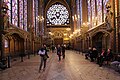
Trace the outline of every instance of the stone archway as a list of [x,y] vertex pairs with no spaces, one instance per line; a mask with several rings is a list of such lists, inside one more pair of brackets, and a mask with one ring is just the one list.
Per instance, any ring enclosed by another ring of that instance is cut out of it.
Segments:
[[92,47],[94,47],[99,51],[97,52],[101,52],[102,48],[106,49],[110,48],[110,35],[106,33],[102,32],[98,32],[93,36],[92,37]]
[[102,49],[102,39],[104,34],[101,32],[97,32],[99,33],[95,33],[97,34],[93,36],[92,39],[92,46],[96,48],[98,48],[96,49],[100,52]]
[[9,38],[4,40],[8,40],[5,42],[9,42],[5,45],[7,46],[4,48],[5,50],[4,49],[5,53],[6,56],[10,54],[12,57],[16,57],[20,55],[20,53],[23,53],[24,51],[24,38],[22,38],[19,34],[15,33],[13,33],[9,35],[5,35],[5,39],[6,38],[8,37]]

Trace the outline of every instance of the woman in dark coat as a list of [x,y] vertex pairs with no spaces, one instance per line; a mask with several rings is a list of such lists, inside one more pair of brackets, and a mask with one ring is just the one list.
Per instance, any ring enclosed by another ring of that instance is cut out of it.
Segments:
[[59,44],[57,48],[57,53],[59,60],[60,62],[61,60],[61,50],[62,50]]
[[95,49],[94,47],[92,52],[94,60],[95,60],[95,62],[98,57],[98,52],[96,48]]

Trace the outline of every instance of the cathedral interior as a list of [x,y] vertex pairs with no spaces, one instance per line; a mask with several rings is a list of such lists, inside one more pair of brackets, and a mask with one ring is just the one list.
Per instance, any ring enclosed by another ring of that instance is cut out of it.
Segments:
[[[112,49],[113,53],[116,54],[120,54],[120,0],[0,0],[0,61],[4,62],[4,58],[8,58],[12,59],[16,58],[21,57],[21,58],[27,55],[29,59],[31,54],[35,55],[42,46],[44,44],[45,44],[49,47],[51,47],[51,45],[55,45],[56,47],[59,43],[60,45],[65,44],[67,50],[73,50],[85,53],[88,49],[90,47],[94,47],[99,51],[97,52],[101,53],[102,49]],[[54,79],[52,80],[56,80],[58,79]],[[23,59],[20,60],[23,61]]]

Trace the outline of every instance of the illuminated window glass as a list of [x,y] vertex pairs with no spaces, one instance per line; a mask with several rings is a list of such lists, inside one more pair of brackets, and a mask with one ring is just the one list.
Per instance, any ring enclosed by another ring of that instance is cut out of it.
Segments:
[[77,20],[78,18],[77,23],[77,27],[76,25],[77,29],[79,29],[80,17],[79,13],[80,15],[80,9],[79,5],[80,7],[79,0],[76,1],[77,11]]
[[77,29],[79,29],[82,22],[82,0],[78,0],[76,1],[77,9]]
[[95,16],[96,18],[95,11],[95,0],[91,0],[91,4],[92,16],[92,27],[96,26],[95,25]]
[[[8,6],[9,10],[8,11],[9,18],[9,22],[17,27],[18,27],[18,18],[19,20],[19,26],[22,30],[23,29],[27,31],[27,1],[29,0],[4,0],[4,2],[6,2]],[[19,11],[19,19],[18,16],[18,9]],[[16,1],[19,1],[19,8],[18,6],[18,2]]]
[[57,3],[53,5],[48,9],[47,14],[47,25],[65,25],[69,24],[69,13],[65,6],[58,3]]
[[36,0],[35,5],[35,13],[36,19],[35,20],[35,24],[36,28],[35,26],[36,30],[35,28],[36,31],[36,35],[39,31],[39,25],[37,20],[38,12],[38,0]]
[[27,0],[24,0],[24,30],[28,31],[27,30]]
[[4,2],[6,2],[8,6],[9,11],[8,9],[9,20],[10,24],[11,22],[11,0],[4,0]]
[[18,4],[17,0],[12,0],[12,24],[15,24],[13,25],[18,26]]
[[34,32],[35,30],[35,0],[33,0],[33,22]]
[[109,0],[103,0],[103,4],[104,12],[104,20],[105,22],[106,12],[106,5]]
[[117,16],[118,11],[117,13],[118,10],[118,6],[117,8],[118,4],[117,6],[117,0],[115,0],[115,15],[117,18],[118,14]]
[[23,28],[23,0],[19,0],[19,25],[22,30]]
[[80,10],[80,15],[79,13],[80,17],[80,25],[81,25],[83,20],[82,19],[82,0],[80,0],[80,1],[79,5],[80,4],[79,8],[80,6],[79,10],[80,8],[79,12]]
[[[92,16],[91,11],[91,7],[90,0],[88,0],[88,22],[91,23],[91,14]],[[90,29],[90,26],[89,27]]]
[[[44,33],[44,18],[43,16],[42,25],[42,29],[41,27],[42,31],[41,29],[41,35],[45,34]],[[44,9],[41,10],[42,16],[44,14],[43,11],[44,13]]]
[[101,22],[102,24],[102,0],[97,0],[97,17],[99,25]]

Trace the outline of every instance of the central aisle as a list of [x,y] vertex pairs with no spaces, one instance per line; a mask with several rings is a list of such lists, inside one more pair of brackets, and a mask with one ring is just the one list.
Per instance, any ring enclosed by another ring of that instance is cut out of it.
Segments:
[[74,51],[66,51],[66,58],[61,60],[62,61],[58,62],[58,58],[56,54],[57,53],[51,53],[53,54],[51,60],[47,66],[47,68],[45,72],[40,71],[42,72],[39,74],[41,74],[38,79],[38,80],[42,80],[40,79],[45,80],[119,80],[120,78],[120,76],[115,75],[112,70],[110,71],[109,69],[100,67],[96,64],[84,59],[84,56],[80,54],[78,54]]

